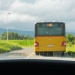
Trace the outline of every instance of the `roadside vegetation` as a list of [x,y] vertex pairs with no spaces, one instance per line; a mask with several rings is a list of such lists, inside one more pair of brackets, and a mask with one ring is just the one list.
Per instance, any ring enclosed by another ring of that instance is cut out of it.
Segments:
[[[10,32],[7,34],[9,35],[8,38],[9,39],[7,43],[7,39],[6,41],[7,37],[7,36],[6,32],[2,34],[0,38],[0,53],[7,52],[14,50],[18,50],[23,48],[24,47],[33,47],[34,39],[33,41],[34,38],[30,36],[26,35],[19,35],[18,33]],[[75,35],[69,33],[69,34],[66,35],[66,41],[67,43],[66,52],[70,54],[74,54],[75,56],[74,52],[75,54]]]
[[8,42],[5,40],[0,40],[0,53],[7,52],[14,50],[18,50],[23,48],[24,47],[33,47],[33,40],[8,40]]
[[22,47],[15,43],[9,42],[4,41],[0,40],[0,53],[8,52],[13,50],[17,50],[22,49]]
[[66,39],[67,43],[66,52],[70,55],[74,57],[75,57],[75,35],[69,33],[69,34],[66,35]]
[[9,39],[7,43],[7,34],[5,31],[1,36],[0,39],[0,53],[9,52],[9,51],[22,49],[24,47],[32,47],[33,45],[33,37],[26,35],[19,35],[18,33],[10,32],[8,34],[9,35],[8,38]]
[[66,35],[67,46],[66,49],[67,52],[75,52],[75,35],[69,33],[69,34]]

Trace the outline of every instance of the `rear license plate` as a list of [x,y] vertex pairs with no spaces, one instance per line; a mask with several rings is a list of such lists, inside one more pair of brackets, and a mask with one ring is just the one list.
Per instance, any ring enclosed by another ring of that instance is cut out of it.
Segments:
[[46,45],[49,47],[53,47],[55,45]]

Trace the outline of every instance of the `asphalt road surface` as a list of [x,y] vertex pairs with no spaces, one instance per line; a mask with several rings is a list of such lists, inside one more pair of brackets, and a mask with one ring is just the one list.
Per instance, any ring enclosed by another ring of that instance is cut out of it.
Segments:
[[56,60],[70,60],[75,61],[75,57],[74,59],[73,57],[68,55],[69,54],[66,54],[62,57],[58,56],[60,57],[56,56],[52,56],[54,57],[48,56],[35,55],[34,50],[34,48],[32,47],[27,47],[21,50],[16,50],[9,52],[0,54],[0,60],[9,59],[49,59],[53,60],[51,59]]

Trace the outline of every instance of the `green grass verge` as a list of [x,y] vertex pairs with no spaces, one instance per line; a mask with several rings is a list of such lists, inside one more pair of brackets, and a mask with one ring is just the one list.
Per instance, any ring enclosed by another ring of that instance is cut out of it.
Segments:
[[72,46],[67,46],[66,51],[67,52],[75,52],[75,45],[70,45]]
[[34,43],[34,40],[9,40],[9,42],[15,43],[21,46],[22,47],[33,47]]
[[0,53],[9,52],[9,51],[22,49],[24,47],[33,47],[34,40],[8,40],[8,42],[5,40],[0,40]]
[[13,50],[17,50],[22,49],[22,47],[16,44],[11,42],[1,41],[0,42],[0,53],[8,52]]

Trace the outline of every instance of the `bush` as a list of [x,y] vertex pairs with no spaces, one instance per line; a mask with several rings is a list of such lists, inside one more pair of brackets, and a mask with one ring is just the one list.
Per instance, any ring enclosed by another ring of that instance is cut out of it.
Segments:
[[14,50],[18,50],[23,48],[18,45],[14,43],[6,42],[1,42],[0,40],[0,53],[7,52]]
[[66,35],[67,41],[67,42],[71,42],[75,41],[75,35],[69,33],[69,34]]
[[1,46],[0,47],[0,53],[9,52],[10,50],[10,48],[5,48]]

